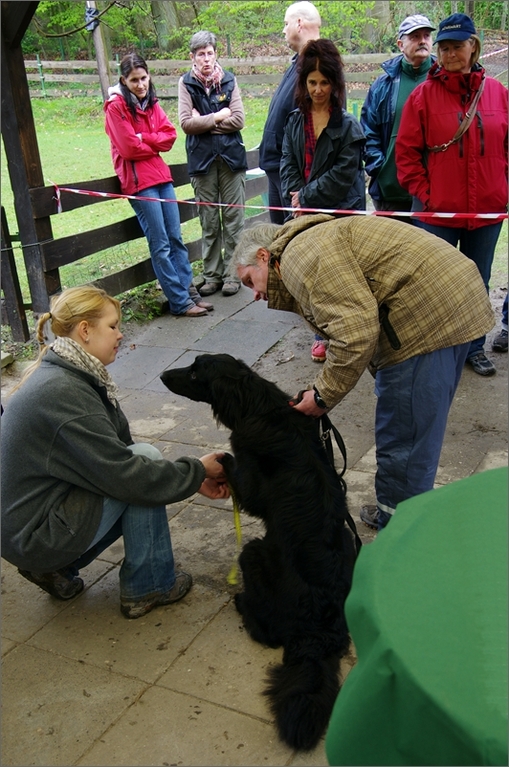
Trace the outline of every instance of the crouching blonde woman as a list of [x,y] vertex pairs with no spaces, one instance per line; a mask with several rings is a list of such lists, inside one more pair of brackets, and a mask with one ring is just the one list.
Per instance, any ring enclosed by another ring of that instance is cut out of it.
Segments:
[[[210,498],[229,497],[220,460],[223,453],[208,454],[199,459],[187,456],[170,463],[152,444],[134,444],[126,418],[117,400],[117,388],[105,367],[115,360],[122,337],[120,303],[100,289],[88,286],[68,289],[52,299],[50,311],[39,318],[37,330],[41,351],[38,359],[9,399],[2,417],[1,459],[2,463],[2,556],[18,568],[21,575],[57,599],[72,599],[85,588],[78,572],[122,535],[126,554],[119,572],[121,613],[128,618],[139,618],[158,606],[181,600],[192,586],[192,576],[175,568],[165,505],[187,498],[197,491]],[[47,347],[43,335],[46,321],[57,339]]]

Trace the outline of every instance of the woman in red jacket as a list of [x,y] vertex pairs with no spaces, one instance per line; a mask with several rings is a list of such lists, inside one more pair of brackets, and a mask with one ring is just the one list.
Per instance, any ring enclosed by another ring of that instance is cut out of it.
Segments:
[[[120,64],[121,77],[118,85],[109,90],[110,99],[104,105],[106,117],[106,131],[110,139],[114,169],[119,178],[122,193],[140,198],[130,201],[147,240],[155,274],[169,303],[170,313],[190,317],[204,316],[213,306],[202,300],[192,282],[192,273],[186,248],[182,240],[179,213],[169,167],[160,156],[160,152],[169,152],[176,139],[176,130],[157,101],[155,91],[144,59],[132,52],[124,57]],[[144,196],[176,201],[174,202],[158,202],[143,200]]]
[[[478,63],[481,46],[472,20],[464,14],[456,12],[440,23],[437,38],[437,62],[429,71],[427,80],[410,94],[404,108],[396,142],[396,160],[398,181],[415,199],[414,210],[455,213],[507,213],[507,154],[508,128],[507,89],[498,81],[485,75],[485,71]],[[439,220],[423,219],[422,226],[430,232],[446,240],[475,262],[488,291],[494,252],[502,224],[485,219],[457,217]],[[484,352],[484,336],[471,342],[467,360],[475,372],[484,376],[492,375],[497,371]],[[451,141],[473,107],[475,111],[474,119],[458,141]],[[473,103],[481,88],[481,94],[477,104]]]

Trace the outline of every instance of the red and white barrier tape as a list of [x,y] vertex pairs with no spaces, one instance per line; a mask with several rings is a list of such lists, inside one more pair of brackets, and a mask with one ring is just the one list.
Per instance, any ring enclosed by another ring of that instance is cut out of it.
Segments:
[[[220,203],[199,202],[192,200],[180,200],[152,197],[141,197],[133,195],[120,194],[78,189],[74,188],[60,187],[53,182],[49,182],[55,187],[55,198],[57,205],[57,212],[62,213],[61,193],[65,192],[88,196],[115,199],[127,199],[169,203],[223,207],[230,207],[260,210],[273,210],[293,212],[294,208],[259,205],[247,205]],[[505,220],[509,217],[507,213],[463,213],[436,212],[382,211],[351,210],[315,208],[300,208],[301,213],[319,213],[351,215],[364,215],[410,217],[416,217],[430,219],[449,219],[458,218],[490,220],[494,222]]]
[[508,51],[508,46],[504,47],[504,48],[484,54],[480,56],[480,60],[504,53]]

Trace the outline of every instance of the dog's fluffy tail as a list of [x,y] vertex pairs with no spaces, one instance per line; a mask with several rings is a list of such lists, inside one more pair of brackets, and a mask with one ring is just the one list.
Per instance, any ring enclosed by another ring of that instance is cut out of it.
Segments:
[[275,719],[279,737],[291,747],[300,750],[309,750],[316,746],[321,736],[325,733],[340,686],[338,676],[340,653],[334,654],[327,657],[320,657],[315,653],[307,655],[301,650],[295,654],[285,649],[283,663],[268,670],[268,685],[263,694],[268,695],[270,708]]

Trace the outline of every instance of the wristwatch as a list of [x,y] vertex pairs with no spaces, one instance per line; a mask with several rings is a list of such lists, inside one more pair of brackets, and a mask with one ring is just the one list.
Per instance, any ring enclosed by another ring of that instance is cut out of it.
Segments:
[[313,385],[314,395],[314,400],[317,406],[322,409],[327,409],[328,406],[326,404],[320,395],[316,387],[314,386]]

